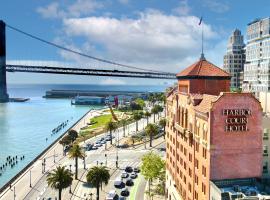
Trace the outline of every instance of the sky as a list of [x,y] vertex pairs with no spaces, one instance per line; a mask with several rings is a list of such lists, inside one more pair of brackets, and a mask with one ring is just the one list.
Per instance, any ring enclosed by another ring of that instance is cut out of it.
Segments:
[[[206,59],[222,68],[224,54],[229,36],[235,28],[240,29],[245,37],[247,23],[257,18],[268,17],[270,5],[269,0],[157,0],[60,0],[56,1],[42,0],[0,0],[0,18],[7,24],[15,27],[44,39],[89,55],[137,67],[175,73],[179,72],[199,59],[201,50],[201,32],[202,26],[197,25],[203,15],[204,49]],[[7,58],[7,63],[21,63],[65,66],[69,65],[88,68],[126,70],[118,66],[113,66],[75,55],[48,45],[6,28]],[[43,84],[41,83],[72,84],[129,84],[136,85],[149,84],[153,85],[172,84],[173,81],[163,80],[124,78],[60,75],[53,75],[17,73],[8,73],[8,84],[17,83]]]

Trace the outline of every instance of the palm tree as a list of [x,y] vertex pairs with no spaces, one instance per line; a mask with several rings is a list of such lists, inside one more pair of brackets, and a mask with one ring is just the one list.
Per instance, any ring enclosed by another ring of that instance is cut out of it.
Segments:
[[138,122],[142,117],[141,113],[137,112],[133,112],[133,118],[136,122],[136,131],[138,131]]
[[110,142],[112,146],[112,131],[115,131],[117,128],[117,123],[110,120],[106,125],[105,129],[107,129],[105,130],[110,132]]
[[160,113],[159,112],[158,108],[159,107],[155,106],[151,109],[151,113],[154,114],[154,124],[155,122],[155,118],[156,114]]
[[96,200],[99,200],[99,189],[102,184],[102,183],[106,183],[104,184],[107,185],[110,178],[109,170],[104,166],[93,166],[89,171],[86,176],[87,182],[88,183],[96,187],[96,191],[97,195],[96,196]]
[[157,135],[158,133],[158,126],[155,124],[151,124],[151,123],[147,125],[145,130],[147,135],[149,136],[150,140],[150,147],[152,147],[152,142],[153,136]]
[[127,122],[127,120],[126,119],[122,119],[121,122],[121,123],[123,126],[123,135],[125,138],[125,133]]
[[158,111],[158,117],[162,111],[163,112],[164,109],[163,108],[161,105],[158,105],[156,106]]
[[166,122],[167,122],[166,118],[162,118],[161,120],[160,118],[159,125],[163,127],[163,136],[165,140],[165,132]]
[[151,113],[148,111],[147,110],[144,114],[145,118],[146,116],[147,122],[147,126],[148,124],[149,117],[151,117]]
[[74,145],[69,151],[69,156],[70,158],[74,158],[75,160],[75,178],[77,181],[78,177],[78,158],[83,159],[85,156],[85,154],[82,149],[78,144]]
[[70,172],[70,170],[64,168],[66,167],[59,166],[51,172],[48,173],[47,178],[47,182],[50,187],[54,189],[58,190],[58,199],[61,200],[61,196],[62,190],[70,186],[71,186],[73,180],[72,176],[74,175]]

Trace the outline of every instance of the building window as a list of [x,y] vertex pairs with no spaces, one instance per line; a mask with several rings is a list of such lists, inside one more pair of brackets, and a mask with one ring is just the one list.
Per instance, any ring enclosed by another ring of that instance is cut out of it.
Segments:
[[269,129],[264,129],[263,140],[268,140],[269,138]]
[[202,191],[204,194],[205,196],[206,192],[206,187],[204,183],[202,183]]
[[204,166],[202,166],[202,172],[203,176],[207,177],[206,176],[206,167]]
[[199,152],[199,143],[197,142],[195,142],[195,148],[196,152]]
[[207,130],[208,132],[207,126],[208,125],[204,124],[203,129],[203,139],[207,141]]
[[195,192],[195,200],[198,200],[198,194],[199,193]]
[[189,192],[191,192],[191,184],[189,182],[188,187]]
[[192,177],[192,171],[189,167],[189,176]]
[[199,176],[195,175],[195,184],[198,185],[198,177]]
[[189,153],[189,161],[192,162],[192,154]]
[[198,168],[199,165],[199,163],[198,159],[195,159],[195,166],[198,170],[199,166]]
[[265,145],[263,147],[263,156],[268,156],[268,147],[269,146]]
[[186,156],[187,155],[187,151],[185,147],[184,149],[184,155]]
[[203,147],[203,158],[205,158],[206,160],[207,156],[207,152],[206,148]]

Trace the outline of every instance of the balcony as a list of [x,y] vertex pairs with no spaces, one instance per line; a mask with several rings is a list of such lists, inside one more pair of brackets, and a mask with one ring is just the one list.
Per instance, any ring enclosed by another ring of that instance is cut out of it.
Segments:
[[185,129],[177,123],[173,124],[176,126],[174,126],[181,134],[185,133]]

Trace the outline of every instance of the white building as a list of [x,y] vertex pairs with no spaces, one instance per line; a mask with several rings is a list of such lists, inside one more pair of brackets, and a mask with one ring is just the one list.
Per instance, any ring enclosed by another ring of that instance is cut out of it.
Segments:
[[254,21],[248,24],[247,31],[246,59],[246,62],[244,66],[244,76],[243,91],[250,91],[256,93],[264,91],[270,91],[270,71],[269,73],[270,67],[270,17],[267,18],[254,20]]
[[245,60],[244,46],[243,37],[240,30],[236,29],[235,29],[229,39],[227,46],[227,51],[225,56],[224,54],[224,62],[223,66],[224,70],[231,74],[231,88],[241,88],[240,73],[243,69]]

